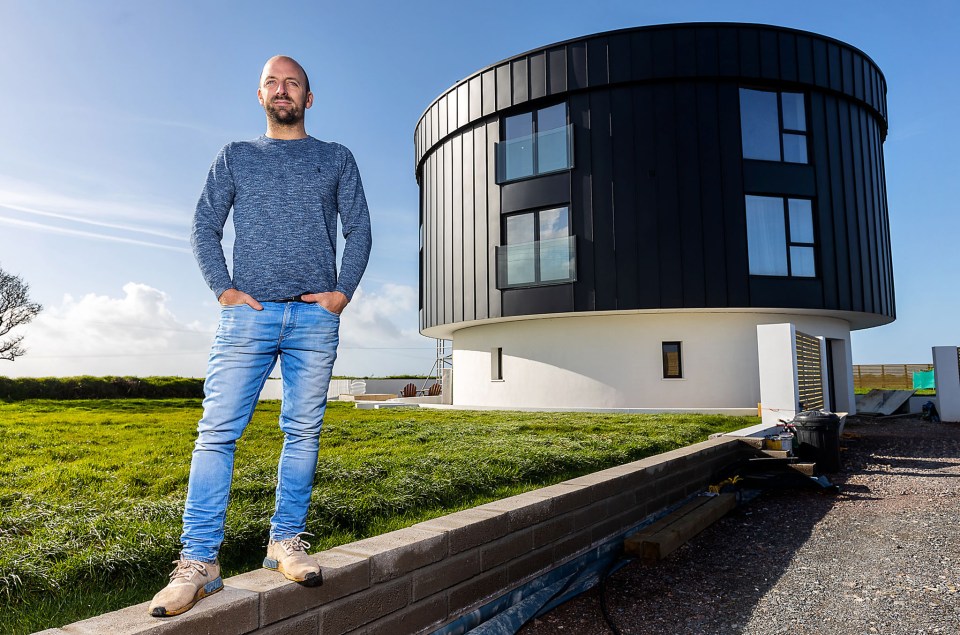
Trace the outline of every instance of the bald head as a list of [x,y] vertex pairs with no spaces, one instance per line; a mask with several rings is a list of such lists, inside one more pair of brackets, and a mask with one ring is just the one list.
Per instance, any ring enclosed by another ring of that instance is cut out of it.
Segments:
[[310,87],[309,79],[305,70],[300,63],[291,57],[283,55],[276,55],[267,60],[261,73],[260,80],[260,86],[263,86],[264,79],[268,76],[275,62],[285,62],[291,64],[297,68],[302,78],[305,92],[310,93]]

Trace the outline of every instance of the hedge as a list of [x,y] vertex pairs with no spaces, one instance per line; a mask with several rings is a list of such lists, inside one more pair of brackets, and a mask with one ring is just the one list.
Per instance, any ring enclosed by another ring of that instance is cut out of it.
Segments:
[[99,377],[93,376],[26,378],[9,378],[0,376],[0,400],[15,401],[30,399],[105,399],[128,398],[202,398],[204,380],[200,378],[168,377],[127,377],[109,376]]

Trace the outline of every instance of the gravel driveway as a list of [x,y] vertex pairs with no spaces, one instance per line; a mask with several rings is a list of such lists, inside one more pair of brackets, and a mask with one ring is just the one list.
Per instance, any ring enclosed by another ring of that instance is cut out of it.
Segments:
[[[840,494],[803,489],[769,491],[726,516],[655,567],[633,562],[608,578],[603,593],[612,620],[623,634],[750,634],[827,634],[960,634],[960,424],[928,424],[919,420],[850,418],[841,441],[844,463],[842,471],[829,477],[840,486]],[[521,635],[575,634],[602,635],[614,632],[603,620],[600,591],[596,588],[523,627]]]

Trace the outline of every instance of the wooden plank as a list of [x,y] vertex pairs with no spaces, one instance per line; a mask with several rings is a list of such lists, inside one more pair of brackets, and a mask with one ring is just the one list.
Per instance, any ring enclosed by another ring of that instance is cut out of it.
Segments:
[[625,540],[624,547],[627,553],[638,556],[646,563],[653,563],[665,557],[720,518],[736,506],[736,494],[726,493],[711,497],[700,497],[652,525],[644,531],[629,537]]

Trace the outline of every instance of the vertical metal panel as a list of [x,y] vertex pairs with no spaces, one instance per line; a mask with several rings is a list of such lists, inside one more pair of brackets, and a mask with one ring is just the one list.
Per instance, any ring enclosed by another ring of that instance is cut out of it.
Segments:
[[595,268],[593,222],[593,208],[591,184],[592,161],[591,154],[591,128],[592,122],[589,109],[589,96],[582,94],[577,94],[569,96],[568,107],[569,116],[574,130],[574,161],[578,169],[574,170],[571,176],[571,230],[577,237],[577,282],[574,286],[575,309],[579,311],[595,310]]
[[871,282],[873,267],[871,256],[871,246],[869,226],[869,217],[866,204],[861,134],[861,130],[859,118],[859,108],[845,104],[848,115],[848,120],[850,131],[850,143],[847,149],[853,161],[853,196],[854,206],[853,213],[857,219],[860,251],[860,274],[862,279],[863,299],[863,309],[867,311],[873,311],[873,287]]
[[831,43],[827,43],[828,70],[829,82],[829,88],[838,92],[842,90],[842,75],[841,52],[839,47],[835,44]]
[[653,76],[659,78],[674,77],[676,70],[675,47],[674,34],[672,30],[657,30],[652,32],[653,68]]
[[824,96],[826,132],[824,143],[828,144],[830,202],[836,247],[835,254],[839,304],[838,308],[845,310],[853,310],[852,291],[852,278],[856,275],[851,268],[850,241],[845,210],[843,168],[840,131],[839,101],[834,96]]
[[612,310],[617,308],[617,266],[615,250],[612,190],[613,173],[612,148],[610,133],[610,99],[608,90],[599,90],[590,92],[589,106],[590,110],[590,133],[591,187],[596,297],[595,310]]
[[796,35],[796,53],[798,73],[797,78],[799,82],[806,84],[814,83],[813,50],[812,42],[810,38],[804,35]]
[[703,227],[703,249],[705,300],[704,305],[710,307],[727,307],[727,282],[725,230],[723,220],[723,189],[721,167],[722,158],[720,147],[717,86],[710,84],[700,84],[696,86],[697,124],[699,147],[700,182],[698,190]]
[[656,146],[659,159],[657,169],[657,187],[658,239],[661,246],[660,259],[660,306],[664,308],[683,307],[681,243],[680,219],[678,212],[677,143],[676,102],[673,85],[658,85],[653,88],[656,125]]
[[475,296],[476,302],[475,315],[476,319],[485,319],[490,317],[488,301],[489,289],[487,254],[489,250],[487,194],[487,189],[490,181],[495,180],[487,175],[487,126],[481,124],[473,130],[474,170],[474,193],[475,201],[474,205],[475,213],[474,253],[475,269]]
[[429,312],[429,324],[434,325],[442,323],[440,315],[440,304],[442,300],[442,284],[439,265],[441,243],[442,203],[442,173],[441,164],[442,146],[436,148],[431,157],[431,180],[433,187],[431,223],[428,242],[430,257],[431,300],[428,304]]
[[470,105],[469,96],[469,84],[466,81],[457,88],[457,110],[456,127],[459,128],[465,126],[469,120],[469,109]]
[[548,94],[557,94],[566,92],[567,88],[567,56],[566,47],[560,47],[552,48],[547,51],[548,77]]
[[779,42],[779,61],[780,65],[779,78],[784,81],[795,82],[798,78],[797,39],[793,33],[785,32],[781,32],[777,34]]
[[493,68],[483,73],[481,82],[482,86],[482,115],[487,116],[491,114],[495,111],[497,106],[496,89],[496,72]]
[[528,81],[527,60],[526,56],[516,60],[510,64],[512,77],[512,103],[515,105],[525,103],[528,99],[529,92]]
[[717,27],[719,53],[718,56],[718,73],[722,76],[739,76],[740,72],[739,55],[739,38],[737,29],[732,27]]
[[677,167],[677,216],[679,221],[680,239],[676,246],[681,255],[682,307],[706,306],[705,290],[703,220],[701,216],[700,191],[700,159],[698,136],[700,131],[692,124],[697,121],[697,96],[695,86],[688,82],[678,82],[675,86],[675,118]]
[[488,241],[487,245],[488,295],[489,317],[494,318],[502,316],[501,292],[496,288],[496,264],[495,249],[500,243],[500,189],[496,182],[494,176],[496,172],[495,151],[495,144],[499,139],[499,122],[495,121],[486,124],[486,150],[487,164],[486,169],[488,190],[487,195],[487,202],[488,214],[487,229]]
[[738,30],[740,73],[743,78],[754,78],[760,76],[760,42],[759,33],[754,29],[748,29],[742,28]]
[[885,160],[880,145],[881,141],[878,134],[878,142],[877,146],[879,179],[885,237],[885,243],[888,253],[886,265],[887,267],[887,281],[889,310],[887,314],[895,317],[896,313],[895,298],[895,282],[892,262],[889,224],[889,220],[887,192],[885,178]]
[[878,184],[876,178],[876,167],[873,143],[873,120],[865,110],[860,110],[865,168],[865,179],[868,195],[868,206],[872,236],[871,250],[873,255],[874,297],[875,306],[874,311],[878,313],[884,312],[885,306],[885,264],[884,233],[879,211],[880,207],[878,196]]
[[748,260],[742,166],[739,96],[738,87],[730,82],[718,85],[718,110],[720,141],[720,168],[723,185],[723,212],[726,253],[727,289],[729,307],[750,307]]
[[885,292],[886,303],[884,313],[888,315],[895,315],[894,282],[892,266],[891,239],[889,228],[889,216],[887,207],[884,162],[881,133],[875,121],[874,123],[874,146],[877,188],[879,199],[880,222],[883,229],[882,244],[884,248]]
[[760,31],[759,38],[760,42],[760,73],[763,78],[770,79],[778,79],[780,74],[779,65],[779,46],[777,32],[765,29]]
[[593,88],[605,85],[609,83],[609,77],[607,47],[607,42],[606,38],[591,38],[587,43],[587,77],[588,85]]
[[464,255],[463,210],[464,206],[463,193],[463,136],[458,134],[451,139],[451,153],[452,157],[451,166],[452,183],[451,192],[451,208],[450,212],[452,219],[450,237],[450,249],[452,256],[451,270],[452,276],[451,294],[453,307],[452,318],[453,322],[461,322],[463,318],[463,303]]
[[612,207],[616,264],[616,294],[621,308],[638,308],[637,233],[637,218],[641,212],[637,205],[637,181],[647,175],[640,176],[639,164],[635,155],[635,112],[631,90],[628,86],[611,90],[611,113],[613,180]]
[[423,299],[423,306],[420,315],[420,329],[432,326],[430,319],[430,303],[433,299],[433,272],[430,267],[430,231],[433,227],[433,194],[434,190],[431,169],[433,162],[433,154],[424,157],[422,166],[423,174],[421,185],[423,208],[423,242],[420,253],[420,293]]
[[609,81],[612,83],[621,83],[629,81],[632,78],[630,38],[629,34],[619,33],[610,36],[608,40],[608,53]]
[[463,294],[463,320],[475,320],[476,308],[475,271],[476,267],[475,248],[475,216],[476,218],[474,187],[475,180],[474,171],[475,161],[473,129],[466,129],[462,135],[462,195],[463,219],[461,243],[463,251],[462,256],[463,270],[462,274]]
[[657,123],[655,118],[654,93],[652,85],[633,88],[633,100],[636,115],[634,121],[634,144],[637,166],[636,170],[637,186],[637,232],[635,238],[637,242],[637,286],[638,308],[658,308],[660,304],[660,249],[658,223],[658,206],[656,172],[659,160],[656,150],[656,139]]
[[860,243],[860,269],[863,280],[863,305],[865,310],[873,311],[873,286],[871,282],[874,256],[872,242],[870,238],[870,215],[867,210],[866,195],[866,186],[863,167],[864,151],[862,130],[860,124],[860,108],[852,106],[849,110],[850,116],[850,132],[852,139],[850,149],[853,156],[853,171],[854,179],[853,186],[856,205],[857,222],[859,223]]
[[496,99],[497,109],[500,110],[507,108],[512,105],[512,81],[509,63],[500,65],[496,69]]
[[447,134],[450,135],[457,129],[457,121],[458,99],[457,90],[447,94],[446,100],[447,106]]
[[853,54],[853,93],[856,98],[860,100],[864,100],[864,78],[863,74],[865,61],[863,57],[858,54]]
[[653,42],[650,32],[636,32],[631,35],[631,57],[632,76],[635,81],[641,81],[649,78],[653,76]]
[[695,31],[696,61],[696,73],[701,76],[712,76],[719,74],[718,37],[717,30],[710,28],[700,28]]
[[530,99],[536,99],[545,96],[547,93],[546,52],[541,51],[530,56],[529,65]]
[[837,248],[833,221],[834,213],[830,192],[830,178],[826,123],[823,96],[818,92],[811,92],[808,102],[810,110],[808,118],[809,134],[811,141],[811,158],[815,170],[817,190],[814,212],[817,216],[815,225],[819,256],[819,264],[818,273],[823,282],[824,308],[833,309],[841,309],[838,301],[836,252]]
[[842,48],[841,51],[842,73],[842,90],[846,93],[853,94],[854,88],[854,81],[853,77],[854,73],[853,62],[853,54],[848,48]]
[[824,40],[817,39],[812,42],[813,62],[814,80],[816,85],[822,88],[830,88],[829,60],[829,52],[828,45]]
[[567,46],[567,85],[569,91],[587,87],[587,73],[586,44],[582,42],[571,44]]
[[471,78],[469,82],[469,98],[470,102],[469,109],[469,119],[472,123],[483,116],[482,85],[482,76],[478,75]]
[[452,140],[448,140],[444,142],[443,165],[443,185],[442,232],[441,238],[442,244],[441,272],[443,283],[443,296],[442,317],[443,323],[453,322],[454,313],[453,309],[455,296],[453,257],[453,161],[453,151]]
[[439,117],[438,140],[443,139],[447,135],[449,130],[448,107],[449,95],[445,95],[440,99],[438,113]]
[[694,31],[690,29],[677,29],[674,33],[674,47],[675,69],[676,77],[681,78],[693,77],[697,75],[696,37]]
[[860,248],[861,244],[857,209],[856,207],[854,167],[852,153],[852,132],[850,128],[850,111],[849,104],[844,100],[838,100],[840,149],[842,162],[843,188],[843,209],[846,220],[851,274],[851,292],[852,310],[857,311],[864,311],[863,296],[863,286],[862,282],[865,272],[862,266]]
[[840,49],[840,59],[843,65],[843,92],[844,92],[852,96],[854,87],[853,84],[853,53],[846,47]]

